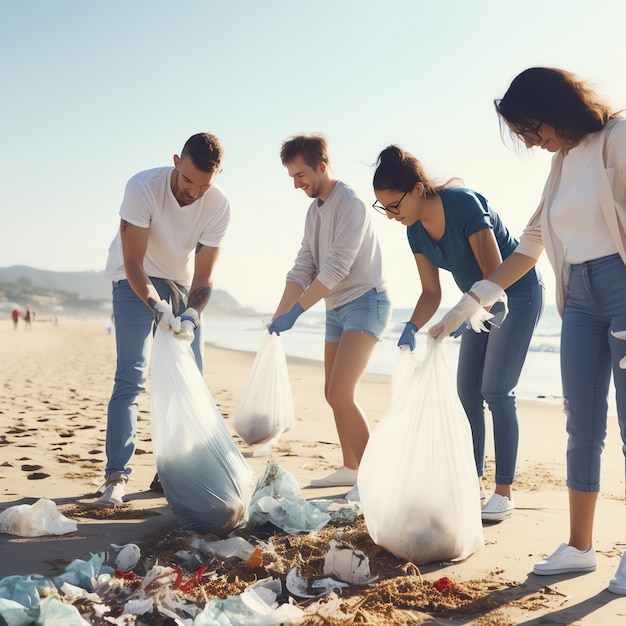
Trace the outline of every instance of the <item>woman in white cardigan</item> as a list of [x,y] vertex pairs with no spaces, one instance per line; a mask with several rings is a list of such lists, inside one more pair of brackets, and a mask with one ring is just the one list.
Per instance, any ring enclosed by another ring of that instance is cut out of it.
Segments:
[[[567,482],[570,506],[570,538],[551,555],[534,565],[533,572],[539,575],[588,572],[596,570],[596,557],[593,545],[593,521],[600,484],[600,460],[606,434],[609,383],[612,374],[614,379],[620,428],[626,451],[626,368],[626,342],[620,340],[626,337],[626,123],[602,101],[590,86],[572,73],[560,69],[536,67],[525,70],[514,79],[503,98],[494,102],[503,126],[530,148],[537,146],[555,154],[539,206],[520,238],[518,248],[487,278],[474,284],[469,293],[429,332],[440,340],[472,316],[485,317],[487,308],[503,295],[503,290],[534,266],[544,248],[555,272],[557,286],[556,301],[562,320],[561,343],[561,370],[568,437],[567,456]],[[626,551],[608,590],[626,596]]]

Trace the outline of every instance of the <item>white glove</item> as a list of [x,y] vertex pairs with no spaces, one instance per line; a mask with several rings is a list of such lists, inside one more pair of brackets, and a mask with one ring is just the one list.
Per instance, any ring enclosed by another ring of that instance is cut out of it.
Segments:
[[167,332],[171,332],[175,333],[180,332],[181,328],[180,323],[180,318],[175,317],[172,312],[171,305],[166,300],[162,300],[155,303],[154,306],[155,322],[162,331]]
[[508,313],[508,299],[505,291],[500,286],[493,282],[488,280],[482,280],[474,283],[470,290],[478,299],[481,304],[485,307],[490,307],[498,301],[502,301],[505,306],[505,318]]
[[498,301],[502,301],[504,305],[504,313],[500,321],[504,321],[508,313],[508,299],[505,291],[498,285],[491,281],[483,279],[474,283],[470,290],[479,300],[478,302],[468,294],[464,294],[459,303],[444,316],[441,321],[430,328],[428,332],[440,342],[451,333],[455,331],[464,322],[471,326],[475,332],[490,332],[483,322],[493,318],[492,314],[486,311],[483,307],[490,307]]
[[443,317],[438,323],[431,327],[428,331],[430,335],[439,341],[441,341],[459,328],[464,321],[476,332],[488,332],[488,328],[482,323],[494,316],[485,310],[481,304],[468,294],[463,294],[459,302],[447,313]]
[[198,326],[200,319],[199,312],[195,309],[189,306],[180,317],[176,318],[180,323],[180,331],[175,334],[176,338],[191,343],[194,338],[194,331]]

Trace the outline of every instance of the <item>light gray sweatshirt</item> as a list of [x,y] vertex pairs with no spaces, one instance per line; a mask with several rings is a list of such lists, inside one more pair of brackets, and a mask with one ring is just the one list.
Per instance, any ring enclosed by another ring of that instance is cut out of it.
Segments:
[[320,205],[317,198],[313,201],[307,212],[303,239],[293,267],[287,274],[287,281],[295,282],[305,290],[316,277],[330,291],[325,298],[326,308],[333,309],[352,301],[374,287],[378,292],[386,290],[386,283],[384,279],[380,246],[368,211],[353,189],[342,182],[337,181],[328,199]]

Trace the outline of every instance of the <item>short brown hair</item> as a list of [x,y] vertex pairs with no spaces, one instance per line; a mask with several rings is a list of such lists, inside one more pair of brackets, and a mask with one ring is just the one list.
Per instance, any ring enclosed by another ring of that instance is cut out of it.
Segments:
[[320,134],[310,134],[294,136],[283,142],[280,154],[282,164],[286,165],[294,160],[296,156],[302,155],[303,159],[306,164],[314,169],[318,167],[321,162],[329,164],[330,159],[329,154],[328,143],[325,137]]
[[199,133],[190,137],[186,142],[181,153],[181,158],[188,155],[198,169],[207,173],[211,173],[220,168],[223,157],[223,148],[221,143],[217,137],[208,133]]

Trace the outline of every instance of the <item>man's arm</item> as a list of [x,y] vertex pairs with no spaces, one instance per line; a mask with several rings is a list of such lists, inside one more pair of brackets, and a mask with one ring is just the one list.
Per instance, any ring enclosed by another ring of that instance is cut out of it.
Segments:
[[132,289],[145,304],[154,311],[154,304],[160,301],[160,296],[144,270],[143,263],[148,244],[149,228],[138,227],[122,219],[120,225],[120,232],[126,276]]
[[213,286],[212,280],[212,276],[215,265],[219,256],[220,247],[210,247],[199,244],[196,249],[194,274],[188,298],[187,307],[195,309],[199,314],[204,309],[210,298]]

